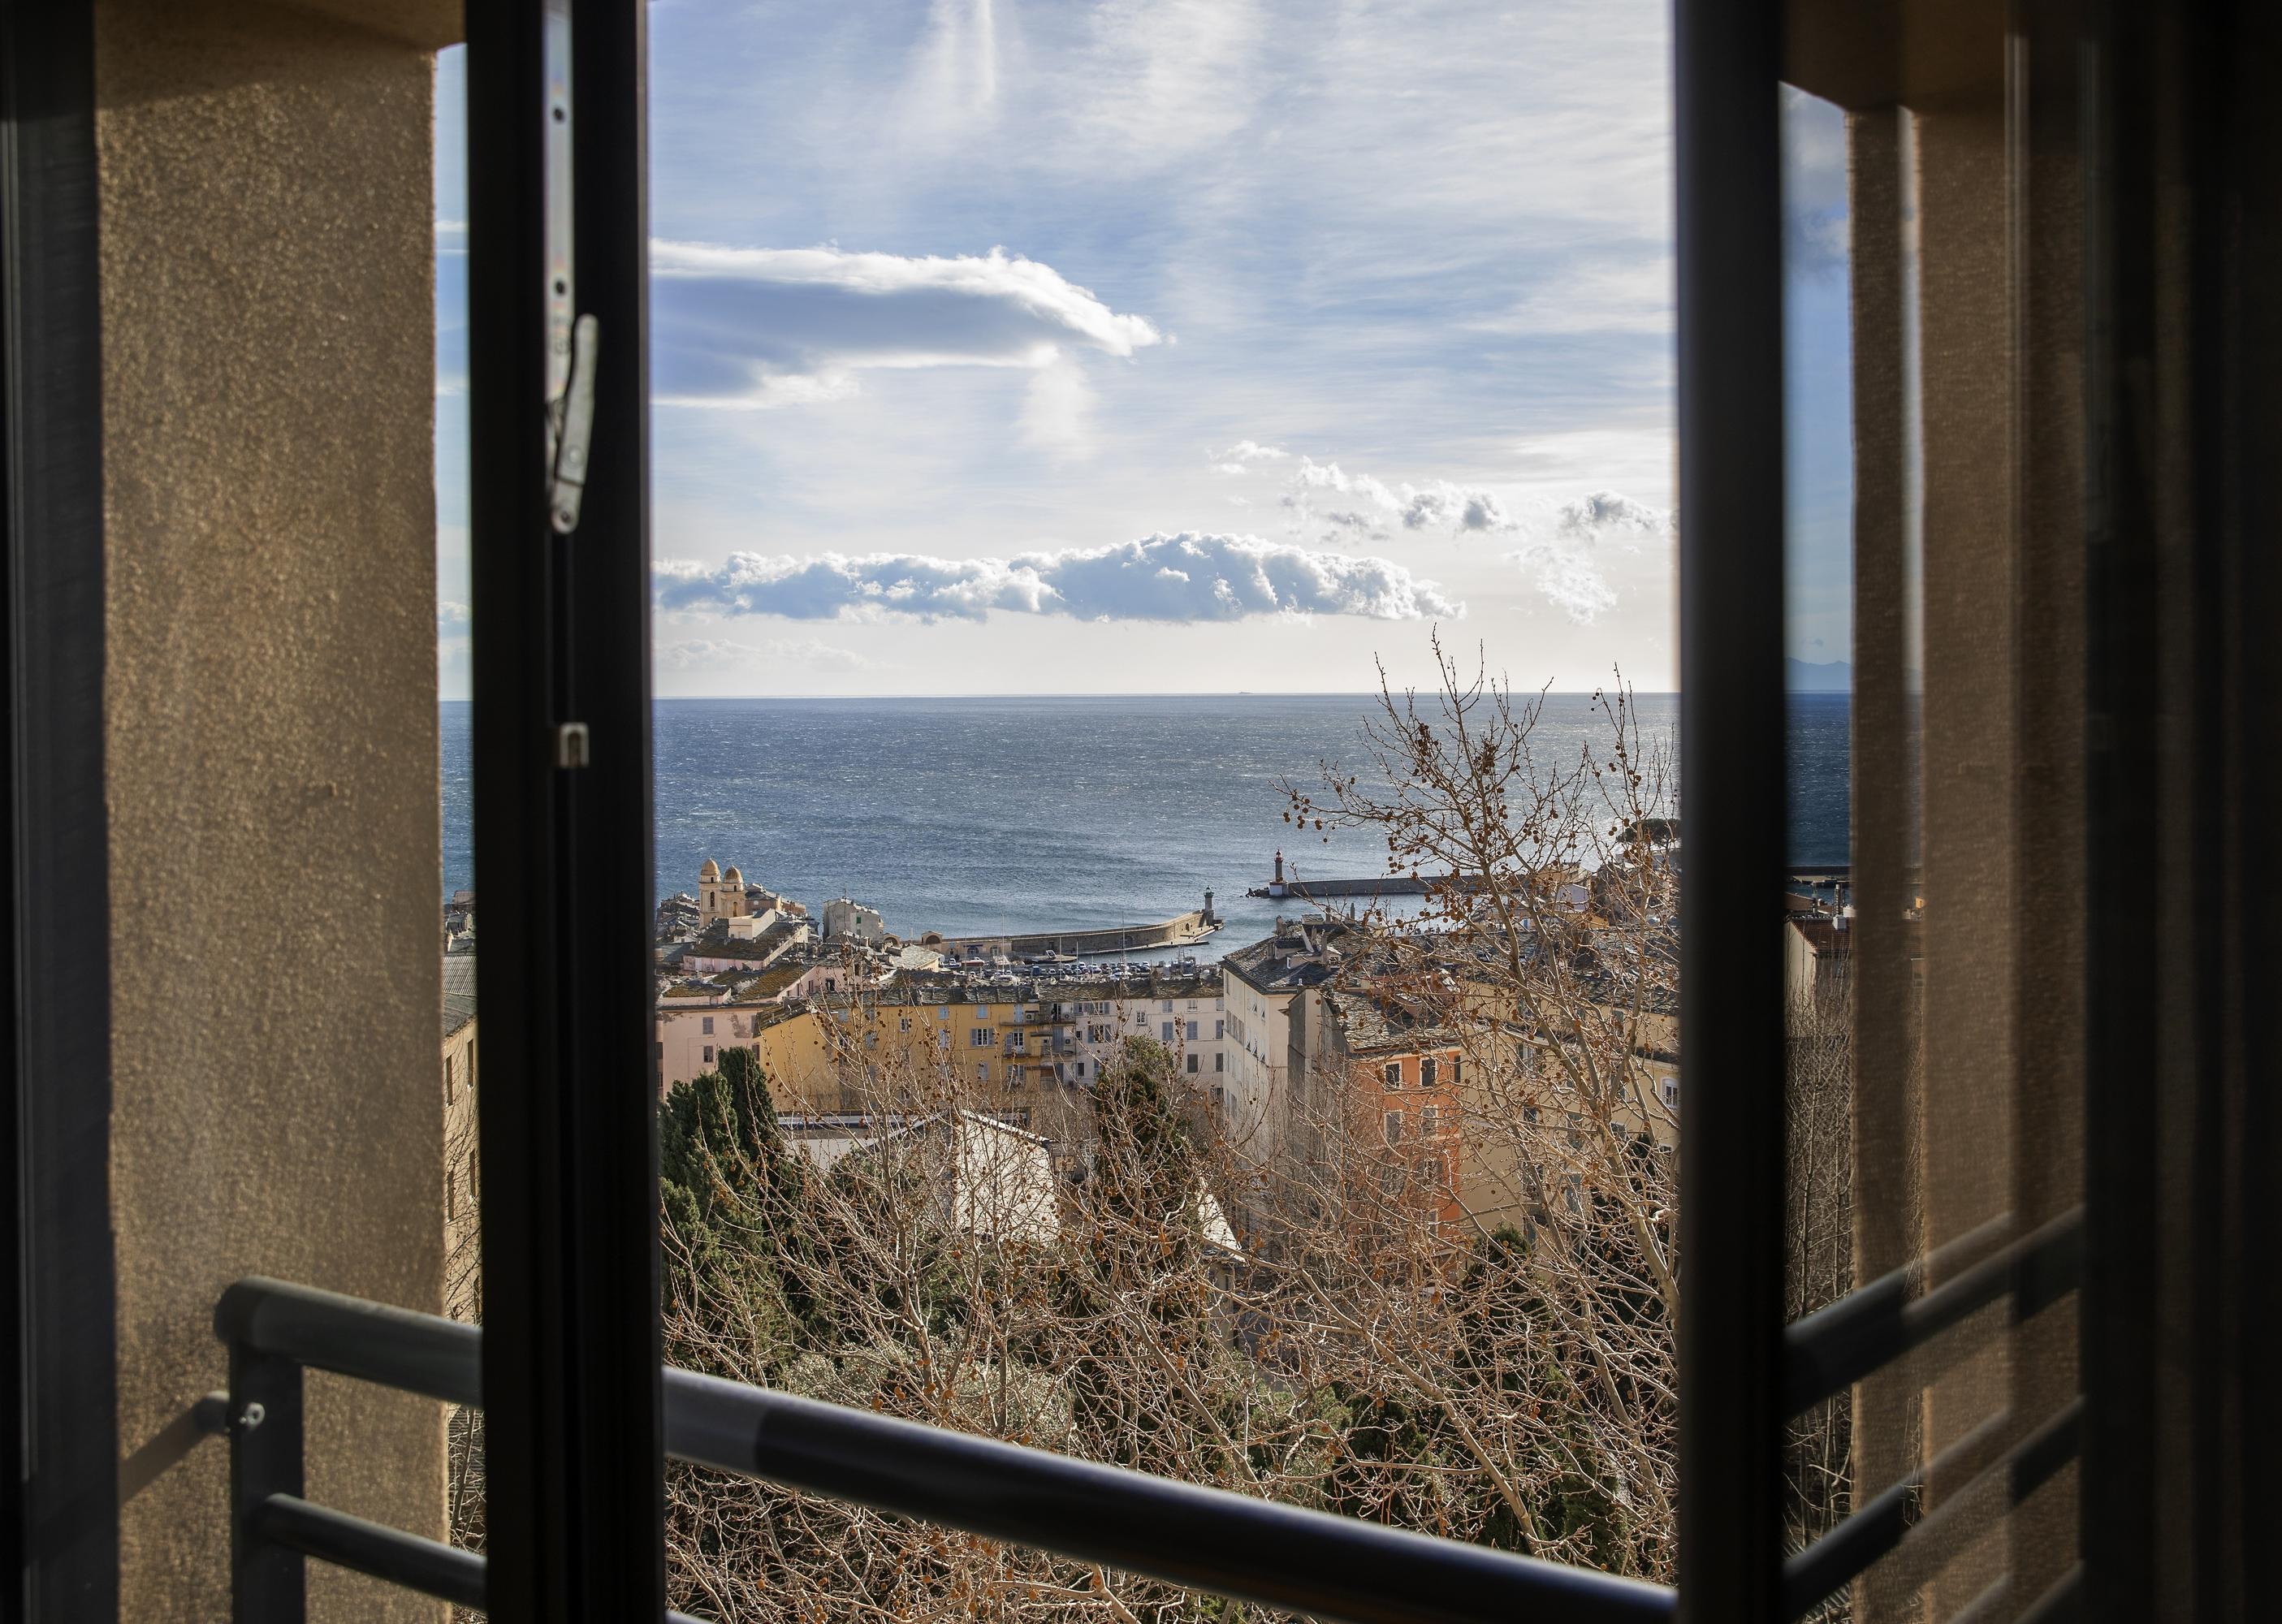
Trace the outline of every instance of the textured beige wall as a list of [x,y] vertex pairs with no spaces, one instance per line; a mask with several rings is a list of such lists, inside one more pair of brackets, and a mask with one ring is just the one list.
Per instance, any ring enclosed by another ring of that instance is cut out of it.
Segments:
[[[113,974],[152,1015],[119,1024],[112,1167],[118,1247],[121,1447],[131,1451],[226,1376],[209,1316],[224,1285],[257,1271],[435,1312],[442,1304],[438,784],[434,641],[431,58],[400,39],[296,10],[222,1],[108,0],[97,7],[109,593],[108,737],[113,890],[152,904],[117,922]],[[311,1383],[308,1485],[318,1501],[429,1535],[442,1528],[441,1427],[435,1405],[320,1378]],[[207,1620],[229,1616],[224,1449],[209,1442],[143,1492],[123,1515],[123,1616]],[[434,1605],[311,1565],[319,1618],[434,1619]]]

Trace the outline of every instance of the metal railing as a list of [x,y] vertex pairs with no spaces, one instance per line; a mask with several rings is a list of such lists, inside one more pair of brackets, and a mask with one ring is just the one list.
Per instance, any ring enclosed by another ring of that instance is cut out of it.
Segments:
[[[2082,1270],[2083,1210],[2077,1207],[2016,1239],[2010,1214],[1999,1217],[1923,1259],[1868,1283],[1785,1329],[1781,1387],[1784,1414],[1793,1416],[1839,1395],[1875,1371],[1895,1366],[1920,1387],[1996,1339],[2001,1325],[1983,1310],[2009,1298],[2008,1325],[2026,1321],[2076,1288]],[[2047,1418],[1993,1415],[1899,1481],[1867,1493],[1858,1484],[1851,1515],[1786,1562],[1780,1591],[1784,1618],[1798,1619],[1890,1553],[1904,1552],[1919,1569],[1935,1570],[1983,1527],[1975,1517],[2019,1504],[2078,1454],[2083,1403],[2080,1397]],[[1960,1484],[1922,1519],[1917,1514],[1929,1482]]]
[[[663,1375],[666,1449],[671,1457],[1230,1597],[1349,1624],[1626,1624],[1673,1619],[1677,1598],[1670,1589],[1187,1484],[668,1368]],[[310,1504],[303,1497],[302,1372],[314,1368],[465,1406],[480,1404],[482,1331],[472,1325],[276,1281],[251,1278],[229,1287],[216,1308],[215,1332],[229,1347],[235,1624],[301,1624],[306,1558],[314,1558],[471,1608],[485,1605],[484,1557]]]

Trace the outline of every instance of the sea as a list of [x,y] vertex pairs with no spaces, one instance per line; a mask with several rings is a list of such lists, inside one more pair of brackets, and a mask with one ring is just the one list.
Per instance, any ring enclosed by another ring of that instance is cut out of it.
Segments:
[[[1364,727],[1378,711],[1377,696],[1230,695],[1128,697],[659,699],[654,723],[657,895],[696,891],[698,868],[710,858],[811,907],[844,894],[881,910],[891,931],[907,937],[1100,928],[1162,920],[1202,905],[1207,888],[1226,927],[1203,944],[1142,957],[1213,957],[1262,937],[1293,905],[1245,895],[1269,880],[1279,850],[1291,874],[1327,878],[1382,872],[1384,838],[1357,830],[1298,831],[1285,820],[1289,789],[1321,785],[1327,770],[1371,778]],[[1789,705],[1790,861],[1820,865],[1847,861],[1848,696],[1794,694]],[[441,707],[445,890],[474,890],[470,705]],[[1608,723],[1588,695],[1547,695],[1533,742],[1540,760],[1573,765],[1588,745],[1605,747]],[[1677,752],[1678,696],[1641,695],[1634,711],[1643,743]]]

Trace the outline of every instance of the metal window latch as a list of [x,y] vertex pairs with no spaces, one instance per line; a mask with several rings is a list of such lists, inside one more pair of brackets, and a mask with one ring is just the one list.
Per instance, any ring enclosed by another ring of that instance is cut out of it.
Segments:
[[589,726],[582,722],[567,722],[559,725],[556,733],[556,765],[559,769],[571,770],[586,768],[590,762],[591,746]]
[[549,504],[552,526],[558,534],[568,535],[576,529],[587,472],[594,400],[594,378],[599,328],[598,320],[590,314],[578,316],[573,330],[568,383],[563,392],[550,407],[550,474]]
[[546,395],[547,494],[550,524],[556,534],[568,535],[577,528],[589,461],[599,323],[591,314],[575,318],[572,43],[570,0],[543,0],[543,51],[546,83],[545,128],[546,305],[547,339]]

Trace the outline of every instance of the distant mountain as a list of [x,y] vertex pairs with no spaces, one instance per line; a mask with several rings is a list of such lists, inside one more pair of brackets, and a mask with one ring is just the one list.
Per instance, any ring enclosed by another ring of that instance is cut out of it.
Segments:
[[1852,686],[1852,666],[1847,662],[1812,663],[1789,657],[1786,661],[1786,690],[1796,693],[1850,693]]

